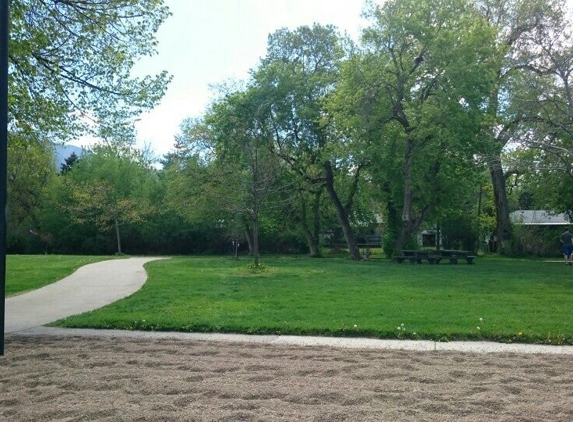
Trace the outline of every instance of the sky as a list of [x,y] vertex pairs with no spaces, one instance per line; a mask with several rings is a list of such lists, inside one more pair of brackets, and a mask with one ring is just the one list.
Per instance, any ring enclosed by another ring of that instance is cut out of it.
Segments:
[[[283,27],[294,29],[302,25],[311,25],[316,22],[322,24],[333,24],[356,40],[364,22],[361,16],[365,0],[164,0],[173,14],[163,24],[157,33],[158,45],[158,55],[140,60],[134,68],[134,74],[156,74],[165,69],[174,77],[162,101],[152,111],[143,113],[136,125],[138,136],[137,147],[149,146],[156,155],[161,156],[171,150],[180,125],[186,117],[201,117],[214,94],[210,87],[231,80],[246,80],[250,69],[255,68],[261,58],[265,56],[268,35]],[[85,145],[85,140],[74,143],[80,146]]]
[[[134,66],[134,74],[140,76],[156,74],[166,69],[173,78],[163,99],[153,110],[143,113],[135,126],[137,131],[137,146],[141,148],[148,147],[159,157],[173,149],[175,135],[179,133],[179,126],[185,118],[202,116],[211,99],[215,96],[211,87],[232,80],[246,80],[250,69],[255,68],[266,53],[268,35],[283,27],[294,29],[302,25],[311,25],[316,22],[322,24],[333,24],[357,41],[361,29],[367,24],[361,15],[365,5],[365,0],[164,0],[173,14],[162,25],[157,33],[158,53],[152,57],[145,57]],[[87,146],[90,142],[88,137],[71,143],[77,146]],[[567,0],[570,8],[573,4],[573,0]]]

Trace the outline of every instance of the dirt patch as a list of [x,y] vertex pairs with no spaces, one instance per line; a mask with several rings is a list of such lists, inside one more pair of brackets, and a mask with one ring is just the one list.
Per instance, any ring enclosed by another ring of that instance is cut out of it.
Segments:
[[143,340],[122,338],[30,336],[7,336],[5,357],[0,357],[0,420],[15,421],[344,421],[476,421],[556,421],[573,420],[573,355],[550,355],[369,350],[176,340]]

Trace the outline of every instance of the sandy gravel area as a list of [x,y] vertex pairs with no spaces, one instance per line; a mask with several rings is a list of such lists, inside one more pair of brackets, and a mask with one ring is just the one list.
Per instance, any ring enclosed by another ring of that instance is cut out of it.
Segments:
[[6,339],[5,357],[0,357],[0,420],[6,421],[442,421],[573,421],[573,355],[557,355],[381,350],[358,350],[328,347],[275,345],[165,339],[33,336],[9,335]]

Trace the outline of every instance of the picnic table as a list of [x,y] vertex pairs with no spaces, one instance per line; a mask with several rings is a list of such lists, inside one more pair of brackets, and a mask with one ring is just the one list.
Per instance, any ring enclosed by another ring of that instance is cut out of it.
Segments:
[[399,263],[401,263],[407,260],[412,263],[416,263],[421,264],[423,259],[429,260],[429,251],[417,250],[403,250],[398,252],[400,253],[392,258]]
[[469,264],[473,264],[476,257],[472,253],[471,251],[449,250],[401,250],[393,258],[396,262],[401,263],[405,261],[421,264],[424,260],[429,262],[431,264],[438,264],[443,260],[448,260],[450,264],[457,264],[459,259],[463,259]]
[[450,264],[457,264],[459,259],[463,259],[469,264],[473,264],[476,257],[472,253],[471,251],[451,250],[439,250],[440,254],[435,256],[436,264],[440,263],[441,259],[448,259]]

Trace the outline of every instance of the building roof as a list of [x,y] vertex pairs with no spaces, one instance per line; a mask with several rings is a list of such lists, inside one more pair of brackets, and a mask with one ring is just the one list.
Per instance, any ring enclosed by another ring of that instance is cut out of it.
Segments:
[[510,219],[514,224],[525,225],[568,225],[571,223],[567,214],[544,210],[518,210],[510,213]]

